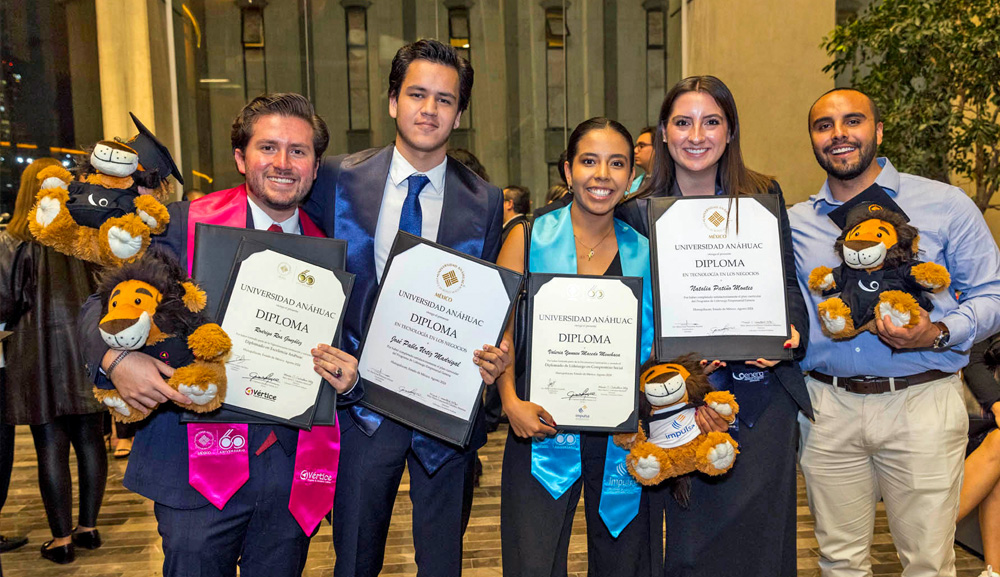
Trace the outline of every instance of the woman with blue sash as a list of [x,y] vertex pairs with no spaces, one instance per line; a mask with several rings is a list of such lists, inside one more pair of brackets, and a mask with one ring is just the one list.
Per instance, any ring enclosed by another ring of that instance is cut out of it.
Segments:
[[[701,361],[714,387],[732,391],[741,409],[731,428],[710,407],[700,407],[696,420],[702,430],[727,430],[738,441],[740,453],[731,471],[718,477],[693,475],[685,492],[690,504],[683,508],[666,484],[649,492],[653,566],[663,563],[662,575],[671,577],[714,576],[738,573],[743,577],[788,577],[796,575],[796,481],[795,466],[798,441],[797,415],[800,410],[811,417],[812,409],[798,362],[804,355],[808,330],[808,312],[797,282],[790,228],[780,187],[772,179],[747,168],[741,155],[739,122],[734,97],[722,81],[710,75],[685,78],[666,94],[654,139],[654,168],[638,194],[621,208],[659,196],[717,195],[729,197],[738,222],[740,198],[758,194],[778,195],[780,208],[779,220],[784,245],[785,293],[790,317],[792,338],[784,346],[794,349],[794,361],[776,362],[763,359],[745,362]],[[659,554],[664,516],[667,534],[665,556]]]
[[[501,526],[503,573],[510,577],[565,577],[569,544],[576,507],[583,492],[587,530],[587,554],[589,575],[599,577],[648,575],[651,571],[648,512],[645,492],[629,475],[623,463],[627,452],[614,444],[609,435],[559,430],[551,415],[541,406],[524,400],[523,381],[515,384],[514,363],[498,381],[503,407],[510,421],[502,471],[501,500]],[[603,118],[594,118],[580,124],[569,138],[564,170],[575,197],[568,206],[541,215],[533,225],[528,252],[528,272],[643,277],[642,360],[649,356],[652,343],[652,304],[648,239],[614,217],[614,210],[628,189],[633,177],[633,145],[630,133],[619,123]],[[497,264],[520,271],[524,268],[524,235],[510,234],[501,251]],[[509,326],[507,338],[512,339],[513,328]]]

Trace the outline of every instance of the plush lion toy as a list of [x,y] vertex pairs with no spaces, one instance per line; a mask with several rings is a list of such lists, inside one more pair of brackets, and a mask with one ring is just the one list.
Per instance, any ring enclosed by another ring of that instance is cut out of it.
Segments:
[[740,408],[729,391],[713,391],[699,364],[689,354],[670,363],[656,362],[640,375],[640,390],[651,407],[648,416],[641,420],[639,432],[614,435],[614,442],[631,453],[626,458],[627,468],[634,478],[643,485],[657,485],[666,479],[697,471],[710,475],[721,475],[731,468],[738,453],[738,445],[729,434],[721,432],[702,433],[695,421],[696,406],[708,405],[728,422],[733,423]]
[[115,266],[138,260],[149,246],[151,235],[163,233],[169,221],[168,211],[162,203],[172,189],[166,179],[172,175],[183,184],[180,174],[166,148],[132,115],[139,133],[126,143],[108,140],[98,142],[89,157],[89,163],[78,180],[61,166],[51,166],[37,174],[41,184],[37,203],[29,214],[29,229],[39,242],[68,255],[105,266]]
[[[192,400],[193,404],[183,407],[200,413],[217,409],[225,396],[227,381],[224,363],[231,349],[231,342],[227,334],[216,323],[208,323],[203,311],[207,301],[205,293],[190,280],[176,261],[161,251],[153,249],[141,259],[113,269],[103,277],[98,291],[105,313],[99,325],[102,338],[112,350],[140,350],[175,368],[167,383]],[[96,398],[110,408],[112,416],[119,422],[134,422],[144,418],[144,414],[129,407],[114,388],[94,388]]]
[[909,328],[916,325],[920,318],[920,308],[929,311],[934,307],[925,293],[941,291],[950,284],[950,275],[942,265],[917,260],[919,232],[901,215],[875,204],[863,204],[852,209],[847,218],[844,230],[835,242],[835,250],[844,263],[834,269],[820,266],[811,272],[808,283],[810,289],[825,296],[840,293],[838,297],[827,298],[817,306],[824,333],[834,339],[849,339],[864,331],[876,332],[876,319],[888,315],[896,326]]

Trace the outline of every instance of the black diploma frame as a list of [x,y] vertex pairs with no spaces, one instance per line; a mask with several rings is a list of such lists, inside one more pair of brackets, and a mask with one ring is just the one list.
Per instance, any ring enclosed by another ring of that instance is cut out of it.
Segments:
[[638,277],[581,275],[546,273],[529,273],[527,283],[528,321],[525,381],[526,400],[531,400],[532,382],[532,352],[535,312],[535,297],[541,288],[555,278],[595,279],[611,281],[617,280],[626,286],[637,299],[637,307],[635,311],[635,340],[634,344],[635,358],[632,383],[633,391],[633,406],[630,415],[615,427],[605,427],[566,425],[556,418],[556,429],[563,430],[609,433],[628,432],[635,432],[638,428],[639,394],[639,368],[644,360],[641,356],[643,289],[643,279]]
[[[465,419],[446,413],[381,386],[361,376],[365,389],[365,394],[360,403],[368,408],[431,436],[457,446],[464,447],[469,443],[477,413],[481,410],[484,382],[480,380],[477,387],[478,393],[471,414]],[[508,298],[507,303],[491,303],[484,305],[483,310],[503,311],[503,317],[494,345],[499,346],[523,278],[521,274],[405,232],[401,231],[397,234],[384,269],[381,283],[366,324],[365,338],[359,349],[359,359],[363,357],[371,324],[381,299],[385,280],[396,256],[401,254],[419,245],[426,245],[447,253],[462,261],[487,267],[498,271]]]
[[[205,313],[221,325],[231,281],[236,278],[239,262],[254,252],[267,249],[305,261],[318,267],[333,270],[344,285],[348,303],[355,275],[343,272],[346,261],[346,241],[341,240],[198,223],[196,227],[193,276],[209,297]],[[278,422],[275,418],[224,405],[220,409],[207,413],[181,412],[181,423],[199,422],[269,424]],[[336,421],[336,391],[330,386],[320,386],[321,391],[308,429],[313,425],[333,425]],[[238,254],[245,241],[253,243],[254,250],[238,258]],[[342,320],[332,345],[339,346],[342,328]],[[316,255],[322,255],[318,261]]]
[[[785,329],[782,336],[730,334],[662,337],[662,327],[663,311],[666,303],[661,302],[660,284],[664,282],[692,282],[679,276],[682,271],[676,267],[660,267],[658,244],[668,240],[658,238],[656,224],[664,214],[679,203],[715,198],[726,205],[729,201],[728,197],[684,196],[654,198],[649,200],[648,211],[655,320],[654,343],[657,359],[671,359],[691,352],[701,359],[735,361],[755,360],[761,358],[772,360],[792,360],[793,350],[784,348],[784,342],[791,337],[787,296],[785,292],[784,252],[792,249],[784,244],[780,228],[780,213],[777,195],[759,194],[742,196],[733,201],[732,210],[737,215],[736,203],[757,202],[775,217],[774,238],[781,252],[778,259],[781,264],[782,293],[784,317],[780,320]],[[740,227],[751,225],[748,219],[740,218]],[[690,226],[703,226],[701,221]],[[730,225],[734,233],[736,225]],[[738,314],[733,318],[738,321]]]

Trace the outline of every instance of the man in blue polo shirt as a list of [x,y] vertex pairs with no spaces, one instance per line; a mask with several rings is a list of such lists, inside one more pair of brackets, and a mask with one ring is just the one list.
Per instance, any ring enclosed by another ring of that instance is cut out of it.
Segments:
[[[966,365],[972,344],[1000,330],[1000,253],[980,212],[962,189],[897,171],[887,158],[876,158],[883,131],[877,106],[868,96],[856,90],[836,89],[822,96],[809,111],[809,129],[815,156],[829,176],[819,193],[789,210],[798,278],[810,310],[810,345],[801,366],[809,372],[807,383],[816,418],[799,417],[802,436],[800,458],[820,550],[820,567],[824,577],[871,575],[870,553],[876,505],[880,498],[884,501],[892,535],[903,567],[903,577],[956,575],[953,542],[968,424],[958,371]],[[920,233],[921,260],[941,264],[951,272],[951,288],[930,296],[934,310],[922,313],[918,325],[908,329],[894,326],[887,316],[877,320],[878,334],[864,332],[850,340],[834,341],[822,333],[816,307],[823,297],[808,290],[808,273],[818,266],[836,267],[840,262],[832,247],[841,230],[828,215],[875,184],[904,212]]]

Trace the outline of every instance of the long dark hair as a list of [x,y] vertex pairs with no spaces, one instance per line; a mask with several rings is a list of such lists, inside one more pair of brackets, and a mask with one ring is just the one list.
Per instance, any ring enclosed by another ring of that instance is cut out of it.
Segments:
[[[587,134],[592,131],[610,128],[621,135],[626,141],[628,145],[629,167],[634,164],[634,144],[632,136],[626,128],[618,122],[604,117],[593,117],[579,124],[570,135],[567,145],[566,154],[566,160],[571,167],[577,153],[580,140]],[[568,184],[570,180],[568,173],[565,178]],[[559,167],[560,171],[564,171],[565,165]]]
[[768,192],[771,184],[771,178],[746,167],[741,153],[739,120],[734,98],[727,86],[715,76],[706,75],[685,78],[672,87],[663,101],[653,141],[654,151],[654,165],[650,177],[646,179],[636,196],[642,198],[658,193],[669,193],[676,180],[675,164],[664,142],[664,135],[675,101],[682,95],[689,92],[703,92],[711,96],[723,111],[727,122],[729,142],[718,163],[719,177],[724,191],[731,197],[741,194],[763,194]]

